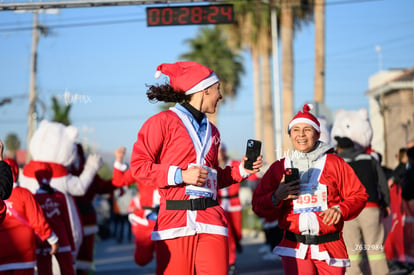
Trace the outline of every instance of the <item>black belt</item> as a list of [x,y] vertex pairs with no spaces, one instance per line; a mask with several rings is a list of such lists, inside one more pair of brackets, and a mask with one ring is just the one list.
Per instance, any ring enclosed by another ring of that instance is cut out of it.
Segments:
[[238,194],[234,194],[236,195],[224,196],[217,196],[221,199],[228,199],[240,197],[239,196]]
[[339,232],[335,232],[323,235],[306,235],[296,234],[290,231],[285,230],[285,238],[288,240],[305,244],[320,244],[339,240],[340,239],[339,234]]
[[145,210],[152,210],[150,211],[158,213],[159,211],[159,207],[153,207],[145,206],[140,207]]
[[167,200],[166,203],[166,209],[169,210],[193,210],[191,211],[198,210],[204,210],[207,208],[219,205],[217,201],[210,198],[196,198],[198,199],[182,200]]

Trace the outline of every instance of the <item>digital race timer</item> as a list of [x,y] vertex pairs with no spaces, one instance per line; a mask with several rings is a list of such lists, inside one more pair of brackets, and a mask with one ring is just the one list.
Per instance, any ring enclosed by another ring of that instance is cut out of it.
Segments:
[[228,24],[234,22],[234,18],[233,5],[229,4],[225,4],[221,5],[204,5],[182,6],[160,7],[146,7],[147,21],[147,26],[158,26],[179,25],[202,24]]

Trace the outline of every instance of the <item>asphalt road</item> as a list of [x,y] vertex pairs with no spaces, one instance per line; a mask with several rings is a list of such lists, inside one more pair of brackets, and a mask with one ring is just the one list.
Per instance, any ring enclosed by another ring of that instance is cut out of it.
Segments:
[[[144,267],[140,267],[135,264],[133,259],[134,245],[132,242],[117,243],[114,239],[110,239],[102,241],[97,241],[95,255],[96,275],[151,275],[155,274],[155,261],[152,262]],[[259,251],[264,241],[263,233],[248,232],[244,232],[242,242],[243,248],[243,252],[238,255],[236,265],[240,275],[275,275],[284,274],[281,261],[279,257],[269,260],[263,259],[264,254]]]

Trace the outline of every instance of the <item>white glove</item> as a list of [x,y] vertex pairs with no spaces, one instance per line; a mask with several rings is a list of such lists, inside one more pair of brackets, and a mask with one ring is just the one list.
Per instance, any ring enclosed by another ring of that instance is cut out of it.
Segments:
[[87,159],[85,166],[85,168],[89,168],[94,170],[95,171],[96,171],[102,166],[103,162],[101,156],[97,154],[90,154]]

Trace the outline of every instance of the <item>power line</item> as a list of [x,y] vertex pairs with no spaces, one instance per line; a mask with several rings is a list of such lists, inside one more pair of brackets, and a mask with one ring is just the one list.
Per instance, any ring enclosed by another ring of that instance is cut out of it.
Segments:
[[[104,25],[119,24],[132,23],[145,21],[145,19],[136,19],[118,20],[114,20],[98,22],[83,23],[63,24],[49,25],[48,28],[63,28],[84,27],[95,26]],[[34,28],[30,26],[26,27],[10,28],[6,28],[0,29],[0,32],[5,32],[26,31],[30,31]]]

